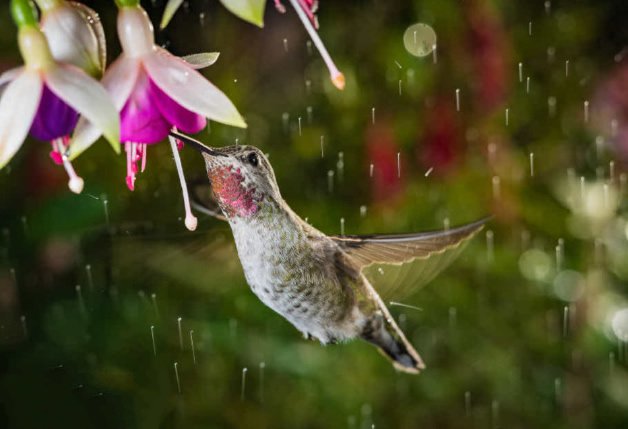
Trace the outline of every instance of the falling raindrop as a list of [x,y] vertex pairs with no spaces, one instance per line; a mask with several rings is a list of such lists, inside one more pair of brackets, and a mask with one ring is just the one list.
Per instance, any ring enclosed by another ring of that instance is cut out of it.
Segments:
[[259,365],[259,395],[260,403],[264,403],[264,378],[265,366],[265,362],[261,361]]
[[433,44],[432,49],[433,59],[433,63],[436,64],[437,64],[438,60],[437,51],[437,44]]
[[509,127],[509,108],[506,108],[505,111],[505,126]]
[[521,62],[519,62],[518,65],[518,70],[519,82],[522,82],[523,80],[523,70],[522,68],[523,66]]
[[493,429],[497,429],[499,426],[499,403],[497,400],[493,400],[491,406],[491,415],[492,427]]
[[529,155],[530,174],[530,177],[534,177],[535,172],[534,167],[534,154],[532,151]]
[[360,216],[364,218],[367,214],[367,206],[363,205],[361,206],[360,207]]
[[328,184],[328,191],[329,193],[333,193],[334,183],[334,174],[335,174],[333,170],[329,170],[327,174]]
[[470,416],[471,412],[471,392],[467,391],[466,391],[464,395],[465,411],[465,416],[468,417]]
[[554,117],[556,112],[556,107],[557,101],[555,97],[554,96],[550,96],[547,100],[548,108],[548,113],[550,117]]
[[92,274],[91,265],[89,264],[88,263],[85,267],[86,274],[87,278],[88,286],[90,291],[93,291],[94,287]]
[[544,2],[544,5],[546,14],[548,14],[548,16],[551,12],[551,2],[548,0]]
[[446,216],[443,220],[443,226],[445,231],[448,231],[450,228],[450,219],[447,217]]
[[460,89],[456,89],[455,92],[456,110],[459,111],[460,111]]
[[529,21],[528,26],[528,32],[529,36],[532,36],[532,21]]
[[398,93],[400,97],[402,94],[402,81],[401,78],[398,82]]
[[556,261],[557,271],[558,271],[562,270],[564,258],[564,239],[560,238],[559,237],[558,242],[558,243],[556,247]]
[[342,183],[344,178],[344,153],[339,151],[338,156],[338,160],[336,164],[337,175],[339,183]]
[[565,339],[568,335],[569,321],[569,308],[568,306],[564,306],[563,311],[563,319],[562,317],[563,322],[562,326],[563,336]]
[[286,38],[283,39],[283,43],[284,51],[287,52],[288,52],[288,39]]
[[289,113],[285,112],[282,115],[282,121],[284,132],[286,132],[286,134],[289,130]]
[[248,370],[245,366],[242,370],[241,383],[241,400],[244,401],[245,397],[246,379],[246,375],[248,371]]
[[527,77],[526,80],[526,93],[529,94],[530,90],[530,77]]
[[75,292],[76,291],[79,308],[84,317],[85,315],[86,317],[87,313],[85,303],[83,298],[81,286],[76,284],[75,288]]
[[433,171],[433,167],[431,167],[425,172],[424,177],[429,177],[429,176],[432,172]]
[[179,339],[180,349],[183,350],[183,345],[182,326],[182,317],[178,317],[177,319],[177,323],[178,333]]
[[493,197],[496,201],[500,199],[501,194],[500,177],[498,176],[493,176],[492,179],[492,185]]
[[313,120],[313,107],[311,106],[307,106],[306,109],[308,124],[312,124]]
[[174,362],[174,369],[176,380],[178,393],[181,394],[181,385],[179,375],[178,366],[178,362]]
[[489,263],[493,263],[494,259],[494,234],[492,230],[487,230],[486,233],[487,256],[487,259]]
[[344,236],[345,234],[345,220],[346,219],[342,218],[340,220],[340,227],[341,235]]
[[374,169],[374,165],[372,162],[369,167],[369,177],[371,178],[373,177]]
[[105,215],[105,222],[108,227],[110,223],[109,212],[107,195],[102,193],[100,199],[102,200],[104,213]]
[[372,120],[372,124],[375,124],[375,107],[372,107],[371,112]]
[[152,345],[153,349],[153,353],[155,357],[157,353],[155,335],[155,329],[154,325],[152,325],[150,326]]
[[302,134],[302,118],[300,117],[298,117],[298,131],[300,137]]
[[397,175],[399,179],[401,175],[401,164],[400,157],[401,155],[399,151],[397,154]]
[[588,123],[589,119],[589,101],[587,100],[583,102],[584,114],[584,122],[587,123]]
[[307,40],[306,45],[307,52],[309,56],[311,56],[313,52],[312,49],[312,44],[311,40]]
[[197,361],[196,360],[195,348],[194,337],[194,330],[190,330],[189,333],[190,342],[193,360],[194,365],[196,365]]
[[566,60],[565,63],[565,76],[568,77],[569,75],[569,60]]
[[457,322],[457,309],[454,307],[449,307],[448,311],[449,319],[449,327],[452,331],[456,326]]
[[561,402],[561,381],[559,378],[555,378],[554,383],[554,392],[555,402],[558,406]]
[[321,135],[320,139],[321,157],[322,158],[324,158],[324,135]]
[[24,339],[27,339],[28,337],[28,330],[26,320],[26,316],[24,315],[23,314],[20,318],[23,335]]
[[555,48],[552,46],[551,46],[547,48],[547,57],[548,63],[552,63],[554,62],[555,52]]

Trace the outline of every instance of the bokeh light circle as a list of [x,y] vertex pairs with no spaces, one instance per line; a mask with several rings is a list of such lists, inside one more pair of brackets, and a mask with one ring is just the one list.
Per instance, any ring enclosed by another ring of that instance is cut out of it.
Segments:
[[611,324],[614,333],[618,339],[624,342],[628,342],[628,307],[623,309],[619,310],[613,315]]
[[436,46],[437,40],[436,34],[432,27],[423,23],[417,23],[408,27],[404,33],[403,40],[405,49],[411,54],[418,57],[424,57],[430,54]]

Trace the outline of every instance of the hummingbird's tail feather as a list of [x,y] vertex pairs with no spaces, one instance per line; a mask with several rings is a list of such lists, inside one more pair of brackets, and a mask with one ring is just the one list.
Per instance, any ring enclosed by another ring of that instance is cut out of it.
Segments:
[[363,339],[377,346],[380,352],[385,356],[390,359],[396,369],[407,373],[418,374],[425,366],[419,354],[409,342],[403,333],[392,318],[385,319],[381,312],[377,312],[371,318],[365,326],[361,336]]

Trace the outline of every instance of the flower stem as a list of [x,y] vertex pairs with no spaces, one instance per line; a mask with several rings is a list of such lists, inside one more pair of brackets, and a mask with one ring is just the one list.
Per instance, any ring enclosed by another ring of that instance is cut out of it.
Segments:
[[114,0],[118,8],[127,7],[133,7],[141,5],[139,0]]
[[169,135],[169,141],[170,141],[174,159],[180,181],[184,203],[186,215],[185,220],[185,224],[188,230],[193,231],[196,229],[198,221],[196,217],[192,213],[188,193],[187,186],[182,167],[181,162],[178,151],[177,143],[177,139]]
[[302,9],[297,0],[289,0],[310,36],[310,37],[319,51],[330,72],[332,83],[340,90],[344,89],[345,83],[344,75],[339,71],[330,56],[306,12]]
[[62,5],[64,1],[65,0],[35,0],[35,2],[39,7],[42,11],[46,12],[51,10],[58,6]]
[[13,20],[18,27],[18,28],[27,27],[36,27],[38,23],[37,18],[37,13],[34,5],[31,0],[11,0],[11,12]]

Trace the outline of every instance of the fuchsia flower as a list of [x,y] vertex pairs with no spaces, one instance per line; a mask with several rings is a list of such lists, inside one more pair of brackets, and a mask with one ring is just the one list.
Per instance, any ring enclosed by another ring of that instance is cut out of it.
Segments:
[[115,109],[101,85],[78,68],[57,61],[53,58],[47,40],[38,27],[32,5],[28,1],[12,0],[12,10],[14,18],[19,27],[18,39],[20,50],[26,66],[11,70],[0,76],[0,90],[4,89],[0,101],[0,168],[5,166],[21,146],[29,133],[37,139],[51,142],[53,150],[51,154],[54,161],[64,166],[70,179],[69,188],[76,193],[81,193],[83,186],[83,181],[75,172],[69,160],[69,153],[74,149],[67,136],[72,132],[77,122],[79,114],[110,141],[114,148],[119,151],[119,120]]
[[104,31],[98,14],[88,7],[80,3],[61,0],[36,0],[42,11],[41,28],[46,37],[53,56],[57,61],[75,65],[94,77],[101,77],[106,64],[106,44]]
[[[318,21],[315,14],[318,8],[318,0],[288,0],[294,8],[316,47],[319,51],[330,73],[332,83],[340,90],[344,89],[345,83],[345,76],[339,71],[328,52],[318,34]],[[284,13],[287,11],[280,0],[274,0],[275,6],[279,12]]]
[[[118,18],[118,34],[124,52],[107,70],[102,81],[120,115],[121,127],[121,140],[125,146],[127,157],[127,169],[126,182],[129,189],[134,190],[137,171],[145,171],[147,147],[164,140],[173,128],[193,135],[205,127],[207,118],[233,126],[246,127],[245,123],[235,107],[227,97],[184,60],[155,45],[153,27],[146,13],[139,5],[128,2],[120,8]],[[88,146],[101,134],[94,126],[80,121],[73,142],[79,149]],[[196,228],[196,219],[192,214],[189,206],[186,187],[182,186],[186,213],[185,225],[192,231]],[[182,185],[185,185],[176,143],[172,142],[173,154]]]

